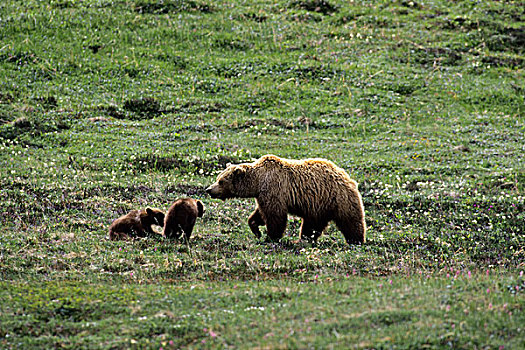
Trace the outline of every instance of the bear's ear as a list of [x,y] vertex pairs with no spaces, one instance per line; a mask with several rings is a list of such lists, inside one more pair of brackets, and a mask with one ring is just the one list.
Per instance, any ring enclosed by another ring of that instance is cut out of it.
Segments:
[[146,208],[146,213],[151,216],[154,215],[153,210],[149,207]]
[[200,200],[196,200],[197,207],[198,211],[198,217],[202,217],[204,212],[204,207],[203,203]]
[[240,167],[236,167],[233,172],[234,177],[238,179],[244,177],[245,173],[246,175],[246,170],[244,168]]

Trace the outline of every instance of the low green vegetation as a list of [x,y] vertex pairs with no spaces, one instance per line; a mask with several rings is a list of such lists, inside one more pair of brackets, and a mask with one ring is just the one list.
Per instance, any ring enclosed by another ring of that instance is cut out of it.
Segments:
[[[0,348],[367,348],[384,349],[433,348],[516,349],[525,347],[525,159],[525,15],[521,1],[294,1],[84,0],[23,1],[7,0],[0,3]],[[277,244],[255,239],[246,222],[255,201],[237,199],[224,202],[208,198],[204,190],[228,164],[249,161],[269,153],[288,158],[324,157],[343,167],[360,185],[368,223],[367,244],[350,247],[332,224],[317,243],[297,242],[300,219],[290,217],[286,237]],[[166,210],[175,199],[188,196],[201,199],[207,208],[188,245],[157,237],[115,242],[107,240],[107,228],[114,219],[130,210],[151,206]]]

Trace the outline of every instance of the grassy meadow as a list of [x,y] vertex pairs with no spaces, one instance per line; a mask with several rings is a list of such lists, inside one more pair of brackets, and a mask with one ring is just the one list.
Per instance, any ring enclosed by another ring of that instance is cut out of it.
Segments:
[[[371,1],[313,0],[244,1],[172,0],[3,0],[0,4],[0,349],[60,348],[75,349],[181,348],[338,349],[525,349],[525,3],[521,1],[375,0]],[[363,197],[368,228],[366,245],[350,247],[332,224],[317,243],[297,242],[300,220],[290,216],[286,236],[278,244],[256,239],[246,223],[254,205],[254,199],[213,200],[203,191],[228,164],[251,161],[269,152],[287,158],[328,157],[358,182]],[[131,241],[108,241],[107,229],[112,220],[131,210],[150,206],[166,210],[175,199],[187,196],[203,200],[206,210],[188,243],[179,243],[157,236]]]

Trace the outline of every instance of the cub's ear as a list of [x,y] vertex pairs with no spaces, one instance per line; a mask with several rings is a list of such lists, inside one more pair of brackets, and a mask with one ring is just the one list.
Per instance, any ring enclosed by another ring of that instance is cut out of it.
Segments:
[[197,207],[198,211],[198,217],[202,217],[204,213],[204,207],[203,203],[199,200],[196,200]]
[[146,213],[149,215],[154,215],[154,214],[153,210],[149,207],[146,208]]

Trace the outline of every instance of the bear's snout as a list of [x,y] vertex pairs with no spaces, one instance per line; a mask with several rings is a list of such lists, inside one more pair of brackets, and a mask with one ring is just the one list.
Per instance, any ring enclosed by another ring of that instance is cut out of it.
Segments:
[[206,193],[210,195],[212,198],[216,198],[218,195],[218,191],[215,190],[215,187],[217,186],[212,185],[210,186],[206,189]]
[[215,184],[213,184],[206,189],[206,191],[212,198],[225,200],[226,198],[225,194],[223,190],[219,185]]

